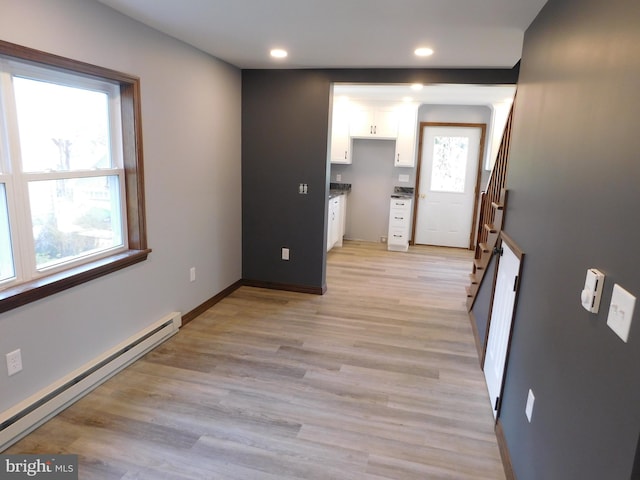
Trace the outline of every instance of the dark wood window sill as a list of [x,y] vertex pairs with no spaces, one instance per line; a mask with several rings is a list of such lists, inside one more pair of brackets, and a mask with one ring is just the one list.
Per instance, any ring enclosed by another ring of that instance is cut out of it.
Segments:
[[146,260],[151,249],[131,250],[85,264],[7,289],[0,292],[0,313],[5,312],[65,290]]

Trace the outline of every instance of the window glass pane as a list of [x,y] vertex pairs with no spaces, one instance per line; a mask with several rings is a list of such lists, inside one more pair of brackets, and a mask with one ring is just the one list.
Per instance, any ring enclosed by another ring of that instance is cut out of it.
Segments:
[[6,190],[4,184],[0,184],[0,282],[14,277],[15,273],[9,223],[8,212],[8,208],[6,198]]
[[24,172],[53,171],[65,171],[81,169],[110,168],[112,164],[110,149],[108,95],[102,92],[38,81],[19,77],[13,77],[13,82],[17,112],[22,163]]
[[469,138],[465,137],[435,136],[434,140],[433,163],[431,182],[431,190],[436,191],[458,193],[463,193],[465,188]]
[[36,261],[36,266],[39,270],[88,255],[123,245],[122,222],[119,195],[119,176],[102,176],[98,177],[57,180],[35,181],[29,183],[29,197],[31,209]]

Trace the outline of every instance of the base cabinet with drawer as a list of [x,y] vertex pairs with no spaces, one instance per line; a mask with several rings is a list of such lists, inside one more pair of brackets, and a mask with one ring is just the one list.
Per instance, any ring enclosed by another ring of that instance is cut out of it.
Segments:
[[389,218],[389,226],[387,242],[387,246],[388,250],[403,251],[407,251],[409,244],[412,198],[391,198]]

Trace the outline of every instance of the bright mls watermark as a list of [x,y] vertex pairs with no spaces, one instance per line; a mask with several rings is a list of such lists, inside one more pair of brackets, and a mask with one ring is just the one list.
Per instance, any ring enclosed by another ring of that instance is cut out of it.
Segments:
[[49,480],[78,480],[78,455],[28,455],[0,455],[0,480],[39,479],[45,478]]

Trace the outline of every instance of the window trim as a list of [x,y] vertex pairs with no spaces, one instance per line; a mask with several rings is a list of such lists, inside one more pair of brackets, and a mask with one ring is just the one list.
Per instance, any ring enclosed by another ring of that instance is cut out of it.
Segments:
[[7,311],[27,304],[146,260],[151,250],[147,244],[144,185],[140,90],[140,78],[123,73],[0,40],[0,54],[47,67],[109,80],[117,82],[120,87],[123,162],[125,183],[125,203],[127,223],[128,250],[20,284],[0,291],[0,314]]

